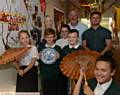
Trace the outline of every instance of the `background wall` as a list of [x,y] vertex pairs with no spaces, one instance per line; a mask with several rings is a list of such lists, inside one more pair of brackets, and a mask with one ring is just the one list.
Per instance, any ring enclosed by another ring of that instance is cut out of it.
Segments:
[[65,4],[62,2],[60,1],[62,0],[46,0],[47,3],[46,8],[46,15],[50,15],[54,22],[54,8],[56,8],[61,11],[64,12],[65,8]]

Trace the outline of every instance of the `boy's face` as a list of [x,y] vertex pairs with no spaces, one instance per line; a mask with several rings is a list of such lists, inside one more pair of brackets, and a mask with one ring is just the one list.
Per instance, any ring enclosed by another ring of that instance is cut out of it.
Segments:
[[53,44],[55,39],[55,35],[51,34],[45,36],[45,41],[46,39],[47,44]]
[[76,45],[78,42],[79,37],[78,36],[76,32],[72,32],[74,33],[69,33],[68,36],[68,41],[70,45]]
[[115,73],[115,70],[111,70],[111,68],[110,63],[103,61],[99,61],[96,63],[96,67],[94,73],[97,80],[97,82],[101,83],[101,84],[109,81]]

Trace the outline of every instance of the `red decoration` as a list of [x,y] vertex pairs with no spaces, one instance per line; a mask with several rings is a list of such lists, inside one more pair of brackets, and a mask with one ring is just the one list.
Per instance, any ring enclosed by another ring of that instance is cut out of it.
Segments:
[[46,7],[46,0],[40,0],[41,10],[45,15]]
[[15,23],[20,24],[22,24],[26,22],[26,17],[21,15],[8,13],[6,12],[0,12],[0,22],[3,22],[17,24]]

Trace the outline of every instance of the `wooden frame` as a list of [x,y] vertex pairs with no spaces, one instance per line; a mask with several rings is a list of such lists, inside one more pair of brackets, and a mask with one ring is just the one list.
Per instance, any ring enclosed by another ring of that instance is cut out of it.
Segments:
[[57,32],[57,36],[59,36],[60,32],[60,28],[63,23],[64,25],[64,12],[61,10],[55,7],[54,8],[54,17],[55,27]]

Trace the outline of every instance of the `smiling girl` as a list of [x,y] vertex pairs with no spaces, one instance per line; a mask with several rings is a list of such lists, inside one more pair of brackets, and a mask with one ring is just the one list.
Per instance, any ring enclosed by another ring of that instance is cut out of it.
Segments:
[[17,77],[16,92],[37,92],[38,90],[38,71],[37,66],[38,64],[36,60],[37,60],[38,56],[38,52],[36,47],[31,45],[30,36],[28,32],[28,31],[23,30],[19,32],[18,36],[21,48],[22,47],[31,47],[29,51],[28,51],[24,57],[22,57],[19,61],[18,60],[16,64],[19,64],[20,65],[19,69],[20,68],[18,71]]

